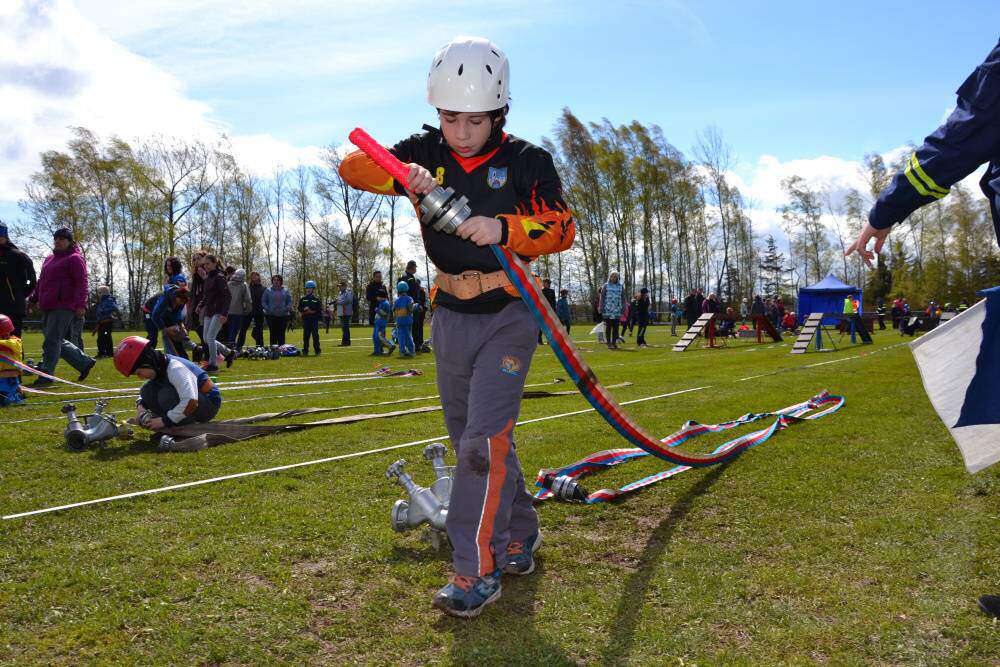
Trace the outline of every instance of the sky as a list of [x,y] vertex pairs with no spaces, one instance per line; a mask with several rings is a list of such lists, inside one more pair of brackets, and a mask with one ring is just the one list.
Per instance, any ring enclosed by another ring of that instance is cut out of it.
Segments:
[[689,155],[699,133],[712,124],[720,129],[738,160],[731,175],[752,204],[759,229],[777,228],[782,179],[795,172],[817,187],[860,187],[859,160],[870,151],[895,156],[939,126],[954,105],[954,92],[1000,38],[1000,1],[971,0],[945,4],[921,0],[823,3],[810,0],[734,1],[700,0],[548,2],[544,0],[428,3],[338,0],[131,0],[0,0],[0,218],[16,218],[27,177],[38,168],[40,151],[63,148],[72,124],[128,139],[155,134],[206,137],[226,133],[241,159],[258,173],[315,161],[322,146],[343,143],[349,130],[359,124],[385,143],[392,143],[436,119],[425,99],[426,70],[436,49],[460,33],[487,36],[503,48],[511,61],[511,108],[508,131],[535,142],[548,134],[564,106],[584,120],[659,124],[673,145]]

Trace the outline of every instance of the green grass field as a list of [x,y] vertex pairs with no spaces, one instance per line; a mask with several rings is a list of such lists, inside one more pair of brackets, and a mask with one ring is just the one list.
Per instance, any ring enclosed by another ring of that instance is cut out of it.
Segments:
[[[670,352],[668,330],[653,328],[650,350],[613,352],[585,342],[588,360],[604,383],[633,382],[615,393],[620,401],[705,385],[708,389],[629,406],[628,410],[651,432],[665,436],[690,418],[709,423],[797,403],[824,389],[847,396],[847,406],[837,414],[789,429],[723,467],[690,471],[617,504],[586,506],[552,502],[539,508],[546,540],[535,575],[505,580],[503,598],[472,622],[446,618],[430,606],[430,598],[450,573],[450,554],[434,550],[418,532],[395,534],[389,526],[389,507],[404,492],[384,479],[386,465],[403,456],[420,484],[432,481],[419,447],[0,522],[0,661],[7,663],[201,664],[230,663],[508,664],[937,663],[998,663],[999,628],[974,605],[978,594],[1000,591],[1000,478],[994,469],[971,477],[924,394],[911,354],[894,332],[877,333],[873,347],[842,344],[840,351],[791,357],[789,344]],[[433,437],[445,432],[438,412],[263,438],[187,454],[159,454],[149,443],[120,441],[76,455],[62,447],[63,420],[52,398],[31,398],[31,406],[0,411],[0,512],[8,514]],[[423,377],[270,388],[268,378],[368,371],[386,362],[371,357],[368,331],[355,329],[355,348],[335,348],[334,332],[324,336],[324,357],[239,362],[219,379],[260,379],[258,389],[227,393],[221,419],[304,406],[336,406],[436,394],[432,356],[390,361],[393,368],[419,367]],[[520,426],[515,435],[525,472],[568,463],[595,450],[625,445],[596,413]],[[523,402],[522,420],[588,407],[577,395]],[[630,481],[664,466],[648,459],[587,480],[591,489]],[[553,354],[543,346],[535,356],[528,383],[565,377]],[[102,388],[128,385],[102,360],[89,381]],[[734,436],[731,432],[694,441],[701,452]],[[27,336],[28,356],[39,358],[40,338]],[[366,412],[434,404],[428,401],[346,412]],[[111,409],[125,410],[133,401],[117,400]],[[575,329],[579,341],[590,326]]]

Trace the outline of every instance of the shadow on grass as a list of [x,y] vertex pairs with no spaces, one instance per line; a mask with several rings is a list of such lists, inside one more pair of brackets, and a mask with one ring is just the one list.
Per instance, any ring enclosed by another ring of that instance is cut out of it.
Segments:
[[114,447],[103,446],[97,448],[92,451],[92,456],[95,460],[102,461],[112,461],[135,455],[148,454],[157,454],[157,444],[149,440],[134,440],[127,444]]
[[674,503],[669,513],[652,532],[640,556],[636,571],[625,582],[616,609],[615,615],[609,626],[609,640],[599,663],[607,665],[628,663],[635,639],[635,633],[641,617],[645,595],[677,527],[685,518],[695,500],[709,490],[733,460],[714,467],[696,484]]

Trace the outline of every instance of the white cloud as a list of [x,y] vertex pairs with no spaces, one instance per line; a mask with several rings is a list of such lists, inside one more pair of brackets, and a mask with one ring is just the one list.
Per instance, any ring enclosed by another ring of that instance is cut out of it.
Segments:
[[[838,157],[822,156],[782,161],[771,155],[762,155],[753,166],[726,174],[730,182],[737,186],[750,207],[755,231],[762,236],[772,234],[785,245],[780,208],[788,202],[782,186],[783,181],[792,176],[800,176],[812,190],[829,193],[835,207],[841,204],[848,190],[855,189],[867,197],[868,187],[864,177],[862,163],[858,160],[846,160]],[[890,170],[911,152],[911,146],[900,146],[882,154],[883,159]],[[978,191],[978,182],[985,167],[982,167],[961,182],[966,187]],[[832,221],[827,215],[826,220],[829,227],[833,229]]]
[[[0,8],[0,154],[0,201],[14,201],[22,197],[27,177],[39,167],[39,152],[65,147],[70,126],[82,125],[104,136],[116,135],[128,139],[152,135],[212,138],[227,128],[212,116],[212,108],[187,96],[181,82],[173,75],[115,42],[83,15],[70,0],[12,0]],[[266,174],[276,160],[289,167],[301,161],[313,162],[318,149],[312,147],[298,148],[265,134],[231,137],[234,148],[252,170]]]

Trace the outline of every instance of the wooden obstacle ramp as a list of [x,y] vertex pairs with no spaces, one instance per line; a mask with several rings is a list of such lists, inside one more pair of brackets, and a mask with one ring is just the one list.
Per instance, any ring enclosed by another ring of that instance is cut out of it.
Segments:
[[[757,314],[752,316],[752,320],[754,321],[756,330],[764,333],[771,337],[774,342],[782,342],[783,340],[779,331],[775,328],[773,324],[766,316]],[[758,334],[758,342],[762,342],[759,333]]]
[[716,313],[703,313],[695,322],[674,345],[672,349],[675,352],[682,352],[686,350],[698,335],[702,334],[705,328],[714,317]]
[[810,313],[792,347],[791,354],[801,354],[806,352],[814,337],[817,331],[821,326],[824,315],[823,313]]

